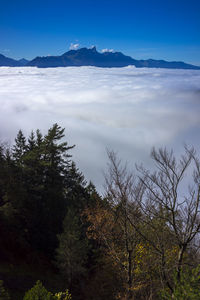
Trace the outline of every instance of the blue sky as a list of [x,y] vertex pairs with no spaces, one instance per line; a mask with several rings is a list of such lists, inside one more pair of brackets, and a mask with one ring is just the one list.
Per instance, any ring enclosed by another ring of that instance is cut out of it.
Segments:
[[51,55],[59,55],[65,52],[69,49],[71,43],[80,45],[80,47],[95,45],[99,51],[106,48],[120,51],[137,59],[145,59],[150,58],[172,60],[180,60],[195,64],[200,65],[200,0],[106,0],[83,0],[48,0],[50,1],[42,0],[0,0],[0,53],[18,59],[23,57],[31,59],[38,55],[40,56]]

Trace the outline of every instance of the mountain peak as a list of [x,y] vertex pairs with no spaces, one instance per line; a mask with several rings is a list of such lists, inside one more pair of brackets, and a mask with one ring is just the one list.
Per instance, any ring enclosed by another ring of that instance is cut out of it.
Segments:
[[23,58],[17,61],[23,66],[25,66],[29,61],[26,59]]
[[21,62],[14,59],[9,58],[1,54],[0,55],[0,66],[8,66],[13,67],[22,66]]
[[93,52],[97,52],[96,46],[92,46],[91,49]]

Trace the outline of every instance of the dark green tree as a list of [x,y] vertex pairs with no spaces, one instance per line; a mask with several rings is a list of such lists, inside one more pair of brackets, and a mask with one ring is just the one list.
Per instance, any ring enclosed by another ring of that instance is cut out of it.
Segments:
[[68,146],[66,142],[62,142],[65,128],[61,128],[58,124],[54,124],[48,131],[44,138],[38,129],[35,134],[32,130],[27,142],[21,130],[19,131],[12,150],[12,157],[10,162],[11,170],[8,183],[9,188],[6,193],[7,200],[11,202],[13,207],[18,213],[18,219],[21,226],[21,231],[25,233],[26,239],[32,247],[40,251],[47,253],[52,257],[57,244],[57,236],[62,230],[62,223],[67,210],[66,189],[66,176],[68,176],[70,164],[70,156],[67,152],[75,146]]
[[14,158],[19,164],[23,162],[22,161],[23,156],[25,153],[27,149],[26,139],[21,129],[20,129],[15,140],[15,144],[13,148],[13,156]]
[[82,234],[81,226],[79,218],[73,210],[69,209],[64,220],[63,225],[63,231],[58,237],[59,242],[59,246],[56,251],[57,252],[56,259],[56,263],[59,268],[64,276],[66,282],[70,288],[72,288],[73,280],[78,277],[79,278],[85,273],[86,269],[87,256],[88,248],[88,243],[86,238]]

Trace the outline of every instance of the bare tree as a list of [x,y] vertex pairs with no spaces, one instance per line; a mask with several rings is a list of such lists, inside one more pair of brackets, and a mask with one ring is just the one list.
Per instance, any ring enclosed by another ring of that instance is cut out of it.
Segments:
[[[128,265],[127,274],[128,288],[127,299],[134,299],[133,287],[134,279],[134,270],[136,266],[135,260],[136,248],[141,242],[150,245],[153,252],[154,259],[159,256],[160,259],[159,263],[153,262],[157,269],[160,269],[161,281],[164,287],[166,283],[172,292],[172,288],[169,281],[168,281],[166,261],[166,253],[169,249],[170,241],[172,238],[171,233],[166,226],[165,222],[158,220],[157,215],[161,216],[161,208],[159,208],[159,214],[152,199],[147,198],[147,188],[144,184],[145,180],[139,179],[128,169],[128,164],[123,164],[121,160],[117,157],[116,153],[112,151],[107,152],[109,160],[108,165],[108,170],[105,176],[106,187],[106,196],[111,204],[118,219],[118,225],[119,221],[123,232],[124,248],[127,254],[127,267]],[[153,292],[149,291],[145,299],[152,299]],[[141,171],[145,172],[143,168],[140,168]],[[149,264],[149,272],[151,268]]]
[[[177,280],[180,282],[184,259],[184,255],[191,245],[194,247],[195,243],[194,242],[198,237],[200,230],[200,163],[193,148],[189,149],[185,146],[185,152],[178,161],[176,159],[173,153],[173,151],[169,152],[165,149],[160,149],[157,151],[153,148],[151,155],[156,164],[157,171],[151,172],[145,169],[141,166],[136,168],[141,172],[139,176],[140,184],[143,188],[142,200],[138,201],[138,203],[143,213],[147,216],[146,221],[149,226],[153,228],[154,226],[153,220],[156,218],[161,223],[167,225],[170,231],[170,235],[174,245],[178,246],[178,253],[176,261]],[[166,254],[163,241],[159,243],[154,244],[150,241],[162,257],[162,269],[163,277],[173,294],[173,287],[168,280],[166,270]],[[157,235],[160,242],[162,235],[155,227],[155,232]],[[191,181],[186,190],[186,182],[187,180]],[[186,175],[190,176],[186,181]],[[193,175],[191,172],[191,168],[193,168]]]
[[132,225],[129,219],[130,209],[133,217],[136,213],[139,218],[139,213],[138,206],[134,204],[133,198],[133,194],[135,183],[135,177],[133,173],[129,172],[126,163],[124,166],[122,163],[117,157],[116,153],[112,151],[107,151],[109,161],[108,164],[108,170],[105,176],[105,183],[106,197],[111,205],[115,214],[115,217],[119,226],[120,226],[122,234],[122,239],[124,247],[124,252],[126,253],[127,261],[126,274],[127,272],[127,287],[128,285],[127,299],[133,299],[133,277],[134,261],[135,253],[134,251],[137,244],[139,236]]
[[[108,151],[109,164],[108,165],[108,171],[105,177],[106,185],[106,194],[115,210],[124,232],[124,243],[126,251],[128,255],[128,299],[133,299],[132,286],[133,286],[134,252],[137,243],[141,239],[150,245],[152,250],[157,258],[157,267],[159,271],[161,283],[164,288],[167,285],[173,295],[174,288],[172,278],[172,273],[176,267],[176,274],[178,282],[180,283],[183,267],[186,262],[186,253],[188,254],[191,248],[193,252],[199,249],[200,215],[200,163],[193,148],[190,149],[185,146],[185,152],[178,161],[172,151],[167,151],[166,149],[152,150],[151,156],[155,163],[156,167],[156,172],[147,171],[143,166],[137,167],[139,174],[138,179],[128,170],[128,166],[123,164],[117,157],[116,152]],[[171,261],[169,264],[169,258],[171,254]]]

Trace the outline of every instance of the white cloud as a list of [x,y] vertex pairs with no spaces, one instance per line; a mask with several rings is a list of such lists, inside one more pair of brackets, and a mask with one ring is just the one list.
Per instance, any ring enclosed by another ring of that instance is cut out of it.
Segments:
[[102,53],[109,52],[114,53],[115,52],[114,49],[109,49],[105,48],[107,49],[102,49],[101,51]]
[[80,44],[78,43],[71,43],[69,49],[72,50],[77,50],[79,48]]
[[200,129],[200,87],[200,71],[159,69],[138,69],[133,67],[104,69],[92,67],[77,67],[41,69],[28,67],[24,68],[18,68],[0,67],[0,139],[12,142],[17,133],[18,129],[22,128],[25,134],[29,134],[32,129],[40,128],[44,132],[55,122],[66,128],[66,138],[69,143],[78,145],[71,151],[78,166],[86,176],[88,180],[92,180],[100,190],[103,180],[101,171],[106,167],[106,147],[118,151],[119,155],[132,163],[145,161],[150,166],[149,154],[152,146],[158,147],[162,146],[173,147],[178,152],[182,151],[184,142],[195,145],[196,150],[200,149],[199,133]]

